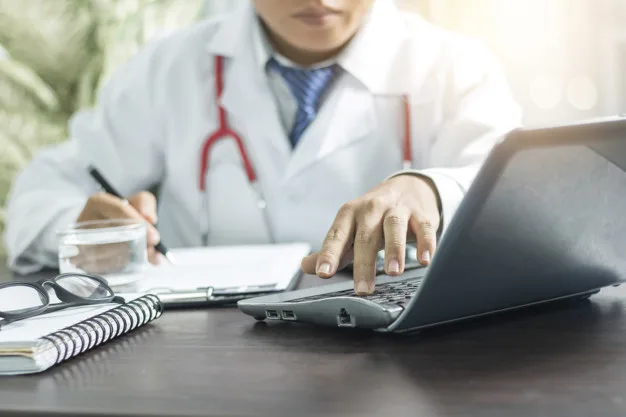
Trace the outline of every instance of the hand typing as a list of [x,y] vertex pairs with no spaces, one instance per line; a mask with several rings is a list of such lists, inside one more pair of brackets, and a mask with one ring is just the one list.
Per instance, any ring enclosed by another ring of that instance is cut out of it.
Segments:
[[404,272],[406,242],[417,241],[418,259],[422,265],[429,265],[436,248],[436,235],[440,222],[440,212],[436,190],[429,180],[416,175],[404,174],[393,177],[382,183],[361,197],[345,204],[339,211],[322,245],[321,250],[303,259],[302,268],[304,273],[317,275],[322,278],[330,278],[340,269],[353,262],[355,292],[360,295],[373,294],[375,283],[377,254],[380,249],[385,248],[385,272],[390,275],[400,275]]

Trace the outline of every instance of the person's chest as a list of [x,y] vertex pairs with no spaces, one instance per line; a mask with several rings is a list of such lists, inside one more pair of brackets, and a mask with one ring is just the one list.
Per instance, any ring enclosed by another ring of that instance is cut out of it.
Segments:
[[[280,101],[289,97],[277,97],[266,77],[245,77],[236,83],[228,83],[219,101],[225,110],[225,125],[220,122],[218,102],[211,80],[193,83],[191,78],[184,82],[166,123],[166,177],[162,187],[162,199],[167,200],[163,208],[183,214],[181,222],[200,227],[200,218],[209,217],[213,236],[224,236],[220,241],[267,240],[267,221],[259,214],[258,204],[259,196],[250,182],[250,170],[267,205],[268,218],[276,240],[291,240],[305,237],[311,241],[321,240],[340,206],[346,202],[360,196],[392,174],[402,169],[405,123],[403,102],[400,96],[377,96],[371,94],[350,77],[340,77],[329,91],[313,121],[309,124],[294,148],[289,141],[287,128],[283,122]],[[412,159],[415,167],[425,163],[429,139],[435,134],[437,109],[433,102],[427,100],[413,106],[413,134]],[[238,141],[230,134],[220,135],[224,131],[235,132]],[[210,136],[219,137],[206,146]]]

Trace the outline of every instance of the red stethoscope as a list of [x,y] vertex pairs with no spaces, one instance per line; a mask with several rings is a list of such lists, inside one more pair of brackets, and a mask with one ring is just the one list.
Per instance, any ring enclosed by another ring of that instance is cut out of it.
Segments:
[[[215,143],[221,140],[230,138],[234,141],[238,149],[243,166],[250,185],[257,197],[257,205],[263,216],[271,243],[275,242],[273,231],[267,210],[267,205],[255,171],[247,154],[243,141],[238,133],[231,128],[227,121],[226,113],[220,102],[223,89],[223,56],[215,56],[215,96],[218,107],[219,126],[217,130],[207,136],[201,150],[199,178],[199,188],[204,197],[202,218],[208,218],[208,201],[206,195],[206,178],[209,167],[209,159],[211,150]],[[411,140],[410,103],[407,95],[402,95],[404,113],[403,168],[410,169],[412,164]],[[203,227],[203,241],[206,246],[208,239],[207,227]]]

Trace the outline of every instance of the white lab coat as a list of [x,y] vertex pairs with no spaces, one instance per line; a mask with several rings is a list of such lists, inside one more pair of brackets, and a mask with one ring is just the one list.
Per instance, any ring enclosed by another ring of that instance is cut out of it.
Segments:
[[56,229],[76,219],[88,197],[99,189],[87,173],[86,166],[92,163],[126,196],[160,183],[158,222],[163,242],[172,247],[201,245],[203,229],[208,227],[210,244],[260,243],[268,240],[267,226],[256,205],[256,197],[249,186],[233,141],[220,142],[211,153],[207,187],[208,210],[203,208],[203,195],[199,190],[200,149],[207,135],[218,127],[213,65],[215,54],[225,56],[225,86],[221,102],[227,112],[229,125],[241,134],[266,200],[272,231],[277,241],[307,241],[318,249],[341,204],[360,196],[402,168],[403,109],[400,95],[410,96],[413,168],[433,179],[442,201],[445,228],[490,148],[508,131],[520,125],[520,114],[500,67],[489,52],[477,42],[436,28],[416,15],[400,12],[388,1],[376,1],[369,20],[344,53],[350,54],[348,74],[339,79],[294,151],[290,146],[265,76],[254,57],[251,29],[255,13],[249,1],[235,13],[200,23],[150,43],[111,79],[94,109],[78,113],[71,121],[69,141],[41,151],[18,177],[10,194],[5,240],[10,268],[27,273],[45,265],[56,266]]

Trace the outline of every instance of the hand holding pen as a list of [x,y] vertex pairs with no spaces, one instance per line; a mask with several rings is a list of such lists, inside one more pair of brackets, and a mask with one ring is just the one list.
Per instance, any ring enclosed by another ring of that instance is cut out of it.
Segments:
[[147,221],[148,260],[153,264],[159,264],[161,254],[172,263],[174,259],[160,240],[160,235],[155,226],[157,222],[156,205],[156,198],[151,192],[143,191],[126,198],[120,195],[95,168],[90,167],[89,173],[105,191],[90,196],[77,221],[85,221],[105,219],[119,219],[124,218],[139,219]]

